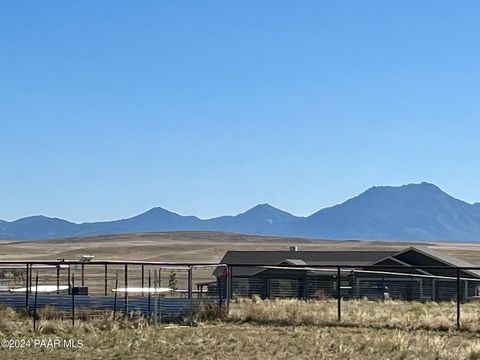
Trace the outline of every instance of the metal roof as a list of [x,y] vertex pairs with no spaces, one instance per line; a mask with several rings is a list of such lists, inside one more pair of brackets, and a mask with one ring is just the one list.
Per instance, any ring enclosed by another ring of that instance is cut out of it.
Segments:
[[[445,264],[446,265],[450,265],[456,267],[476,267],[476,266],[468,262],[439,251],[433,250],[425,246],[420,246],[416,247],[410,247],[401,251],[397,252],[394,256],[407,252],[411,250],[416,251],[423,254],[435,259]],[[461,270],[467,272],[477,277],[480,277],[480,270]]]
[[339,250],[327,250],[325,251],[227,251],[220,263],[230,265],[277,265],[282,262],[289,261],[295,261],[304,263],[308,265],[367,265],[371,263],[382,259],[392,255],[398,252],[393,250],[388,251],[380,250]]
[[[331,266],[335,265],[358,266],[370,266],[389,258],[397,260],[395,257],[408,251],[412,250],[430,257],[448,266],[457,267],[474,267],[474,265],[462,260],[426,247],[409,247],[402,250],[329,250],[319,251],[227,251],[221,261],[223,264],[232,265],[252,265],[252,267],[235,267],[235,273],[237,276],[246,275],[253,275],[265,269],[255,266],[270,265],[289,264],[311,266]],[[480,278],[480,270],[462,270],[476,277]]]

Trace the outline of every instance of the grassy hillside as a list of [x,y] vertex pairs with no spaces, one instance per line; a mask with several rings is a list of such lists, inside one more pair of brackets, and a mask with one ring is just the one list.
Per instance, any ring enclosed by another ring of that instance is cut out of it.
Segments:
[[[297,245],[302,250],[353,249],[399,249],[418,244],[403,242],[358,241],[341,241],[313,240],[267,236],[255,236],[231,233],[213,232],[163,232],[159,233],[145,233],[73,238],[24,242],[0,242],[0,260],[17,259],[77,259],[83,254],[93,254],[97,260],[108,259],[121,259],[174,262],[218,262],[227,250],[287,250],[290,245]],[[480,244],[434,243],[421,243],[422,246],[428,246],[473,263],[480,264]]]

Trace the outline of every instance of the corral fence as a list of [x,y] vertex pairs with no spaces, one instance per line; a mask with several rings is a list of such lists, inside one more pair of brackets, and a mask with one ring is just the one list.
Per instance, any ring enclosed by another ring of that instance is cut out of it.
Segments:
[[125,261],[92,261],[88,262],[59,260],[55,261],[0,261],[0,305],[8,306],[25,311],[35,320],[46,307],[55,309],[71,320],[73,324],[84,317],[113,312],[113,319],[141,316],[156,324],[167,322],[180,322],[189,324],[202,316],[214,317],[227,312],[233,305],[232,300],[259,297],[263,299],[302,299],[317,318],[322,317],[319,323],[358,322],[358,314],[362,313],[364,317],[361,321],[386,325],[403,321],[408,326],[422,326],[425,309],[415,305],[421,303],[427,304],[437,322],[450,326],[461,327],[462,323],[478,322],[480,328],[480,267],[426,266],[336,265],[309,266],[292,264],[270,265],[219,264],[213,263],[172,263]]
[[288,299],[295,298],[324,304],[321,306],[330,307],[330,311],[325,311],[324,316],[329,317],[326,322],[355,321],[353,312],[361,300],[372,300],[368,303],[369,315],[372,319],[382,313],[384,322],[397,321],[401,311],[398,307],[399,303],[410,305],[404,308],[411,308],[414,314],[408,315],[408,320],[415,326],[415,321],[427,316],[419,303],[438,307],[436,316],[447,325],[461,326],[462,308],[468,309],[470,319],[473,315],[478,321],[480,313],[480,267],[426,266],[411,266],[377,265],[373,266],[357,265],[333,265],[311,266],[291,264],[284,264],[273,266],[267,264],[261,265],[230,264],[227,269],[228,277],[225,296],[230,299],[257,297],[264,299]]
[[173,322],[191,323],[195,318],[204,314],[226,311],[228,304],[225,287],[226,283],[214,274],[226,272],[226,266],[221,264],[165,263],[155,262],[117,261],[93,261],[85,262],[60,260],[56,261],[0,262],[0,305],[9,306],[19,310],[26,310],[35,320],[41,311],[48,307],[71,319],[73,324],[87,314],[89,317],[113,311],[113,318],[141,316],[148,318],[152,323]]

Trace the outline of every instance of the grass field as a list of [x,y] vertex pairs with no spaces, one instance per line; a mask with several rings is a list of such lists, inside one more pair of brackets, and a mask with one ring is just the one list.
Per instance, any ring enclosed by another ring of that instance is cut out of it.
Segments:
[[[128,234],[36,241],[14,242],[0,241],[0,260],[54,260],[58,259],[77,260],[84,254],[93,254],[96,260],[131,260],[177,262],[205,262],[218,263],[227,250],[288,250],[289,246],[296,245],[301,250],[353,249],[372,250],[378,249],[387,250],[399,250],[411,246],[427,246],[433,249],[442,251],[475,264],[480,264],[480,244],[420,243],[369,241],[342,241],[301,239],[213,232],[165,232],[159,233]],[[91,293],[104,293],[104,276],[102,267],[87,267],[85,271],[86,284]],[[139,266],[130,266],[129,271],[129,286],[141,286],[141,270]],[[214,280],[211,269],[194,271],[194,282]],[[55,269],[40,271],[40,283],[55,284]],[[108,273],[108,287],[113,289],[117,270],[121,275],[124,266],[110,266]],[[177,276],[179,282],[185,283],[187,274],[179,270]],[[62,270],[60,284],[67,284],[67,273]],[[75,271],[78,280],[79,269]],[[164,278],[168,274],[163,272]]]
[[370,250],[381,249],[402,249],[409,246],[427,246],[433,249],[442,251],[475,264],[480,264],[480,244],[470,243],[410,243],[404,242],[312,240],[296,238],[287,238],[268,236],[258,236],[228,233],[210,232],[166,232],[156,233],[129,234],[76,238],[22,242],[16,242],[0,241],[0,260],[23,259],[70,259],[75,260],[84,254],[94,254],[96,260],[117,259],[174,262],[218,262],[227,250],[287,250],[289,246],[298,245],[299,250],[358,249]]
[[[228,316],[220,320],[200,322],[191,327],[171,325],[151,326],[143,319],[114,321],[109,316],[81,321],[72,330],[71,321],[51,319],[52,314],[47,313],[48,319],[41,319],[36,334],[31,331],[31,321],[10,309],[0,310],[0,338],[5,339],[34,339],[45,344],[56,339],[62,342],[66,340],[82,341],[83,347],[75,349],[62,347],[50,348],[40,346],[0,350],[0,359],[149,359],[153,358],[174,359],[386,359],[480,359],[480,340],[478,324],[480,305],[473,305],[463,310],[467,326],[461,330],[454,330],[453,324],[442,320],[441,315],[451,304],[428,304],[397,302],[378,303],[365,301],[351,302],[345,315],[347,319],[340,324],[328,319],[333,304],[323,301],[312,303],[294,300],[272,301],[260,301],[255,299],[236,302]],[[388,322],[389,318],[396,319],[395,326]],[[410,326],[416,320],[419,326]]]
[[[290,300],[276,301],[263,301],[252,299],[233,302],[228,317],[214,321],[200,321],[193,327],[166,325],[154,327],[141,320],[113,322],[108,316],[79,322],[73,330],[69,320],[41,319],[36,334],[31,331],[31,320],[8,309],[0,310],[0,339],[73,340],[82,339],[84,347],[76,349],[58,347],[51,349],[43,347],[0,350],[0,359],[149,359],[153,358],[172,359],[416,359],[480,359],[480,304],[462,304],[462,330],[455,329],[455,304],[450,302],[440,303],[422,303],[347,301],[342,302],[342,323],[336,322],[336,302],[327,300],[312,302]],[[285,250],[296,244],[300,250],[351,249],[402,249],[408,246],[422,245],[445,252],[475,264],[480,264],[480,245],[475,244],[382,242],[366,241],[333,241],[251,236],[227,233],[194,232],[134,234],[24,242],[0,241],[0,260],[78,259],[82,254],[94,254],[96,260],[135,260],[177,262],[218,262],[227,250]]]

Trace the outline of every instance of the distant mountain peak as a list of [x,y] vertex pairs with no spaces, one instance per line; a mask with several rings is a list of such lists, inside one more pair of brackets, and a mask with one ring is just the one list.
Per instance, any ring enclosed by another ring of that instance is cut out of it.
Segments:
[[340,239],[423,240],[480,241],[480,203],[470,204],[452,197],[433,184],[426,182],[396,186],[374,186],[357,196],[335,206],[323,209],[307,217],[297,217],[266,203],[261,203],[242,213],[235,216],[222,216],[217,218],[202,220],[193,216],[183,216],[161,207],[155,207],[134,217],[112,221],[76,224],[65,220],[37,215],[10,222],[0,221],[0,239],[42,239],[63,237],[163,231],[225,231],[254,234]]
[[435,184],[427,182],[423,181],[425,182],[422,182],[418,184],[419,183],[413,183],[409,185],[416,185],[425,186],[437,188],[439,187],[435,185]]
[[19,219],[15,221],[14,222],[14,223],[18,223],[20,222],[24,223],[43,222],[58,222],[74,224],[64,219],[63,219],[55,217],[49,217],[42,215],[32,215],[34,216],[30,216]]
[[258,210],[277,211],[281,211],[280,209],[276,208],[271,205],[267,203],[260,203],[262,204],[258,204],[247,211]]
[[244,215],[248,214],[253,215],[264,215],[268,216],[273,215],[294,216],[289,213],[280,209],[277,208],[267,203],[262,203],[264,204],[259,204],[251,208],[242,214],[239,215]]
[[[257,234],[266,232],[267,233],[271,232],[271,227],[281,226],[281,224],[289,223],[296,220],[298,218],[287,212],[274,207],[266,203],[259,204],[250,209],[245,212],[234,217],[234,219],[238,221],[241,226],[245,226],[246,229],[250,229],[250,231]],[[235,228],[235,230],[242,230],[239,228]]]
[[370,239],[413,240],[480,240],[480,215],[477,207],[455,198],[441,190],[438,186],[425,182],[417,184],[411,184],[400,186],[391,186],[373,187],[358,196],[338,205],[319,211],[308,218],[307,226],[300,230],[306,235],[314,237],[327,237],[341,239]]
[[420,183],[413,183],[405,185],[397,186],[375,186],[370,188],[356,197],[352,199],[368,197],[372,195],[377,198],[383,196],[388,196],[403,197],[407,199],[409,195],[410,197],[421,196],[445,197],[452,198],[451,196],[446,193],[437,186],[433,184],[426,182]]
[[161,207],[153,207],[145,212],[131,218],[129,219],[137,219],[141,218],[153,220],[157,219],[170,218],[183,218],[184,216],[178,214]]
[[423,182],[419,183],[413,183],[405,185],[404,186],[404,187],[409,188],[421,189],[426,190],[439,191],[443,192],[437,185],[427,182]]
[[425,189],[438,190],[442,191],[439,187],[434,184],[427,182],[423,182],[419,183],[411,183],[403,185],[398,186],[384,185],[378,186],[374,186],[368,189],[367,191],[372,190],[385,190],[392,189],[390,190],[400,189]]
[[144,212],[143,214],[152,213],[171,213],[171,211],[165,209],[165,208],[158,206],[156,207],[154,207]]

